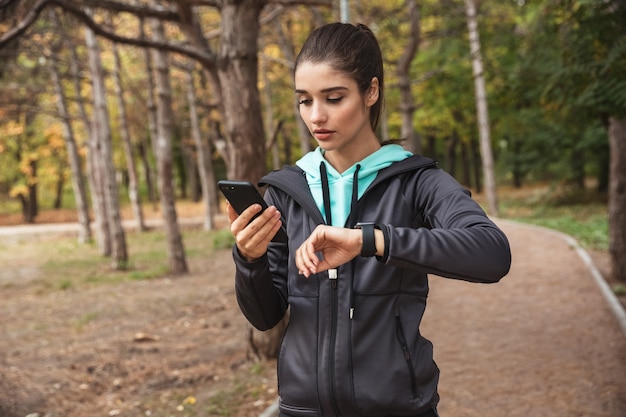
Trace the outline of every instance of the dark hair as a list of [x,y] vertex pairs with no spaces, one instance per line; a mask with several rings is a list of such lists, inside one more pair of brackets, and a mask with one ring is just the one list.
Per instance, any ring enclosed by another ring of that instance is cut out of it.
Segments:
[[359,89],[363,94],[369,90],[373,76],[378,78],[379,84],[379,99],[370,109],[370,120],[372,128],[376,129],[382,112],[384,99],[384,73],[381,49],[375,36],[367,26],[362,24],[353,25],[346,23],[330,23],[314,30],[306,40],[296,59],[294,73],[300,63],[306,62],[317,63],[326,63],[336,70],[345,73],[356,81]]

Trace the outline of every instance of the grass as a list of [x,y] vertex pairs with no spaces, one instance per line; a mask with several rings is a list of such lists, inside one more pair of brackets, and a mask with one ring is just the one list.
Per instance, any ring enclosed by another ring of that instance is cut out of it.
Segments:
[[212,387],[207,387],[205,392],[190,393],[187,388],[176,390],[168,394],[167,398],[162,393],[145,397],[141,404],[135,406],[146,411],[145,414],[154,417],[194,416],[203,417],[232,417],[240,415],[240,409],[243,404],[250,404],[258,400],[260,401],[264,391],[270,390],[273,397],[275,388],[268,388],[267,381],[262,375],[268,371],[267,364],[261,363],[255,363],[250,366],[249,364],[233,371],[229,376]]
[[[522,190],[504,189],[499,192],[501,217],[557,230],[572,236],[585,248],[602,251],[608,250],[609,236],[606,196],[591,190],[582,190],[565,187],[560,189],[544,186],[526,187]],[[481,200],[482,196],[476,200]]]
[[[65,237],[49,240],[23,242],[5,248],[0,244],[0,262],[8,267],[20,268],[28,264],[38,269],[36,284],[39,292],[70,290],[85,286],[115,284],[127,281],[148,280],[166,276],[169,269],[166,238],[163,231],[156,230],[147,233],[127,232],[126,237],[129,256],[129,265],[126,271],[116,271],[111,266],[111,259],[101,255],[96,243],[79,245],[74,238]],[[182,231],[186,255],[189,261],[210,255],[214,251],[230,247],[234,240],[228,238],[223,230],[209,231],[192,229]]]
[[[146,233],[129,232],[126,236],[129,255],[129,264],[126,271],[114,271],[111,267],[111,259],[101,256],[95,243],[80,245],[73,239],[58,239],[54,241],[23,242],[4,251],[0,243],[0,263],[7,265],[37,265],[41,272],[38,282],[44,290],[69,290],[84,285],[98,285],[134,280],[149,280],[167,275],[169,268],[165,232],[156,230]],[[605,196],[590,190],[583,190],[542,184],[519,189],[502,187],[498,189],[501,217],[546,227],[567,233],[578,240],[584,248],[603,251],[608,250],[608,222]],[[227,228],[211,232],[200,230],[183,230],[183,240],[188,261],[200,258],[215,250],[230,248],[235,241]],[[181,202],[180,209],[186,213],[196,215],[201,211],[198,205]],[[484,205],[484,193],[475,195],[476,200]],[[6,200],[1,205],[6,208]]]

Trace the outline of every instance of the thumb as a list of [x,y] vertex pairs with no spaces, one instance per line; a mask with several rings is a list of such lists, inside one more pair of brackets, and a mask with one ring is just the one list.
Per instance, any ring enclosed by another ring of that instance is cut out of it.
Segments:
[[237,213],[233,207],[232,207],[228,201],[227,200],[226,205],[229,222],[230,223],[232,224],[233,221],[237,219],[239,215]]

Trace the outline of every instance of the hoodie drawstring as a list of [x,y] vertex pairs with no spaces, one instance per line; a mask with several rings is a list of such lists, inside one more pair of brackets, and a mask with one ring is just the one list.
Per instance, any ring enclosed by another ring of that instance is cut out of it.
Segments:
[[353,185],[352,196],[350,213],[353,214],[355,210],[358,199],[358,175],[361,168],[361,164],[357,164],[353,176]]
[[[320,173],[322,188],[323,203],[327,225],[332,225],[332,218],[330,194],[326,163],[323,160],[320,164]],[[355,213],[358,197],[358,175],[361,168],[361,164],[357,164],[353,176],[352,199],[351,197],[350,217],[356,214]],[[350,278],[349,299],[349,316],[351,321],[353,319],[354,311],[354,292],[353,288],[354,282],[354,273],[352,273]],[[329,279],[333,280],[333,288],[337,288],[337,269],[332,269],[328,271],[329,273]]]
[[326,164],[322,161],[320,164],[320,171],[322,186],[323,201],[325,214],[326,218],[326,224],[330,226],[332,225],[332,217],[330,199],[330,195]]

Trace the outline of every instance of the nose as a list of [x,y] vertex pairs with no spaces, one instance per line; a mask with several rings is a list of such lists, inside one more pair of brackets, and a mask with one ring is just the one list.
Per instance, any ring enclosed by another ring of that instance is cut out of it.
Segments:
[[312,104],[310,116],[311,123],[318,125],[324,123],[327,119],[327,114],[326,110],[322,104],[317,101]]

